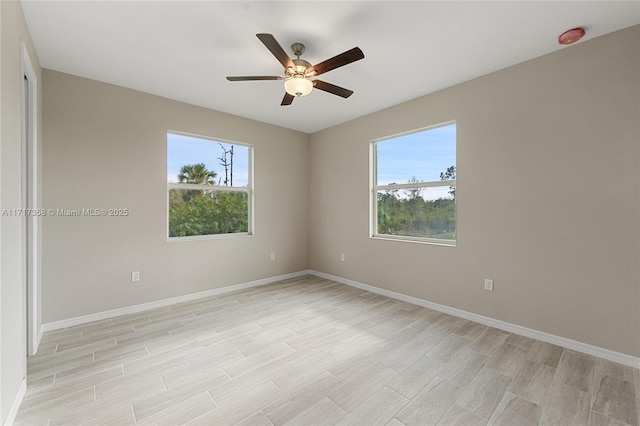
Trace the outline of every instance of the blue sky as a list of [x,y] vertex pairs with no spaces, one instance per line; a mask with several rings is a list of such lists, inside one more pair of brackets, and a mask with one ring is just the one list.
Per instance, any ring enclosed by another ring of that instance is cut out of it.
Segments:
[[440,181],[440,173],[445,172],[447,168],[456,164],[456,124],[451,124],[444,126],[404,135],[381,141],[376,143],[377,157],[377,167],[378,185],[397,184],[406,183],[414,176],[421,181]]
[[[407,183],[413,176],[422,181],[440,181],[440,173],[456,163],[456,124],[451,124],[376,142],[377,155],[378,186],[393,183]],[[167,134],[167,182],[177,182],[177,175],[181,167],[186,164],[205,163],[208,169],[216,172],[221,185],[224,178],[224,169],[219,159],[223,154],[221,144],[228,150],[232,144],[219,141],[172,133]],[[248,182],[248,146],[234,144],[234,186],[246,186]],[[425,198],[431,199],[447,195],[448,187],[424,189]]]
[[[233,144],[234,149],[233,186],[244,186],[248,185],[248,147],[243,145],[234,144],[219,141],[172,133],[168,133],[167,138],[167,182],[178,182],[177,176],[182,166],[188,164],[205,163],[208,169],[217,172],[216,184],[223,185],[225,169],[221,164],[219,157],[223,157],[223,151],[220,145],[221,143],[227,151]],[[228,155],[228,162],[231,157]]]
[[[387,139],[376,143],[377,159],[377,185],[387,185],[393,183],[400,184],[407,183],[414,175],[418,181],[441,181],[440,173],[445,172],[448,167],[456,165],[456,124],[452,124]],[[442,188],[429,188],[423,190],[423,198],[428,199],[436,199],[442,197],[449,197],[447,186]]]

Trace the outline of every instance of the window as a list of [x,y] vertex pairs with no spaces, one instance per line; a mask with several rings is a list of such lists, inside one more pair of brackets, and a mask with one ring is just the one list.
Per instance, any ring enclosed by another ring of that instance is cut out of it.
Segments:
[[371,145],[372,181],[371,203],[372,209],[372,237],[378,237],[455,245],[456,238],[456,123],[447,123],[441,125],[374,141]]
[[251,235],[252,178],[251,167],[252,151],[249,145],[234,143],[175,133],[167,133],[167,180],[168,202],[168,238],[225,235]]

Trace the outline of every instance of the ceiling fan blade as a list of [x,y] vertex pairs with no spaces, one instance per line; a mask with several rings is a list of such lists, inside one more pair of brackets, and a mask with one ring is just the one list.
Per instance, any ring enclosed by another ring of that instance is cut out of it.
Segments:
[[283,66],[285,69],[294,67],[293,63],[287,54],[276,40],[272,34],[259,33],[261,34],[255,34]]
[[230,81],[248,81],[269,80],[281,80],[284,78],[280,76],[227,76],[226,79]]
[[352,49],[335,56],[311,67],[307,71],[306,75],[313,75],[317,76],[332,70],[343,66],[359,60],[363,59],[364,55],[360,48],[356,47]]
[[294,99],[294,96],[289,94],[290,93],[285,93],[284,97],[281,103],[281,106],[284,106],[291,105]]
[[320,90],[342,97],[347,98],[353,94],[354,92],[350,90],[319,80],[314,80],[313,83],[314,87]]

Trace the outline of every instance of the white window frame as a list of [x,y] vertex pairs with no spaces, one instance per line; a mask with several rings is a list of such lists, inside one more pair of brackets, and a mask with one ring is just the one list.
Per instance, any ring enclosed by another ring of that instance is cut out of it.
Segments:
[[[379,191],[423,188],[446,187],[456,186],[456,180],[446,180],[398,184],[382,185],[377,185],[377,143],[386,141],[409,134],[424,132],[437,128],[458,123],[454,120],[446,122],[442,123],[371,140],[370,147],[370,238],[388,240],[404,241],[427,244],[447,246],[456,246],[457,240],[398,235],[384,234],[378,234],[378,206],[377,195]],[[457,139],[456,141],[456,171],[457,169]],[[456,199],[456,230],[457,228],[457,201]]]
[[[254,236],[254,208],[253,171],[254,158],[253,155],[253,145],[244,143],[179,131],[167,130],[167,139],[169,134],[181,135],[210,141],[213,143],[218,142],[247,147],[248,149],[248,162],[247,167],[248,179],[248,183],[246,187],[232,186],[204,185],[167,182],[166,203],[166,238],[168,242],[178,242],[200,240],[231,238],[239,237]],[[173,237],[169,237],[169,227],[170,189],[179,189],[236,192],[246,192],[248,195],[247,215],[248,227],[248,232],[185,236]]]

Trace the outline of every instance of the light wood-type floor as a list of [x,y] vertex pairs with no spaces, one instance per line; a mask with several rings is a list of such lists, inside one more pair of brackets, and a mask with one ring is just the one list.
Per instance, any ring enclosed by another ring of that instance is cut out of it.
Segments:
[[143,424],[190,425],[319,425],[330,424],[387,425],[581,425],[638,426],[640,371],[622,365],[311,276],[300,278],[46,333],[37,355],[28,360],[28,391],[16,420],[15,425]]

